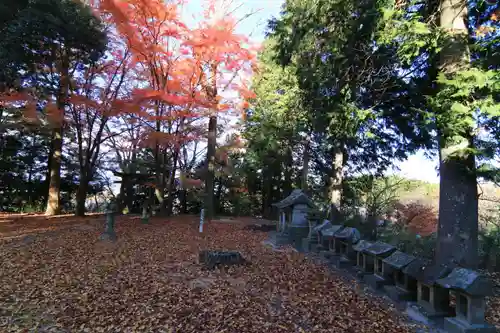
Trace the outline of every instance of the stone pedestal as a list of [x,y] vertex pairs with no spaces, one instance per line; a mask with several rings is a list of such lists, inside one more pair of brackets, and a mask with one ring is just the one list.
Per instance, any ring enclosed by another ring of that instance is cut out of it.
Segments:
[[485,323],[483,324],[472,324],[463,319],[456,317],[452,318],[445,318],[444,324],[444,328],[447,332],[454,333],[495,333],[497,329],[493,326]]
[[438,286],[434,285],[426,285],[418,281],[418,304],[421,308],[425,315],[430,318],[435,317],[444,317],[453,316],[454,312],[450,305],[450,298],[449,291]]
[[107,208],[106,215],[106,219],[105,230],[100,236],[100,240],[107,241],[116,241],[117,237],[114,229],[115,221],[115,207],[114,203],[109,203]]
[[305,238],[303,238],[301,244],[300,249],[301,247],[301,251],[306,252],[306,253],[312,251],[312,245],[311,240],[307,237]]
[[493,286],[491,280],[470,269],[457,267],[448,275],[438,280],[437,284],[443,287],[451,290],[456,300],[456,314],[454,318],[446,318],[444,324],[445,329],[449,332],[495,332],[495,328],[485,322],[485,297],[492,294]]
[[384,288],[385,291],[390,298],[395,301],[416,301],[417,297],[417,293],[415,292],[411,292],[394,285],[385,285]]
[[387,280],[382,277],[375,274],[372,274],[368,275],[364,275],[364,277],[363,278],[365,283],[375,290],[380,289],[385,285],[389,283]]
[[335,267],[340,269],[347,268],[353,265],[353,263],[347,258],[343,255],[338,255],[340,256],[334,256],[331,261],[331,262]]
[[303,239],[308,237],[309,231],[309,227],[307,226],[290,226],[288,229],[289,241],[294,247],[300,250],[301,249],[303,244]]

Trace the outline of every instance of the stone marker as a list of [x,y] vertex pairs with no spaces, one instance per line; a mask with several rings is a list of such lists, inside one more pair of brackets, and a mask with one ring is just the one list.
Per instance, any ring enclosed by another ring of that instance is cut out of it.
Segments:
[[408,304],[408,306],[419,312],[428,318],[446,317],[454,315],[453,310],[450,306],[450,300],[449,291],[436,283],[436,281],[448,275],[454,267],[453,266],[439,265],[432,264],[430,265],[425,265],[412,271],[412,277],[417,280],[417,304]]
[[105,231],[100,236],[100,240],[105,240],[116,241],[117,237],[115,231],[114,232],[115,216],[116,206],[113,202],[109,202],[107,205],[106,212],[106,218]]
[[367,273],[373,273],[373,261],[370,261],[371,257],[367,257],[363,254],[363,250],[373,245],[373,243],[365,240],[361,240],[353,246],[353,250],[356,255],[356,265],[358,276],[362,276]]
[[496,332],[495,327],[485,322],[485,296],[490,296],[493,292],[493,287],[491,281],[473,270],[462,268],[455,268],[449,275],[436,281],[436,284],[451,291],[456,296],[456,316],[445,318],[444,327],[448,332],[466,333],[479,332]]
[[395,285],[385,285],[384,289],[391,299],[398,301],[404,301],[417,300],[417,281],[413,278],[404,273],[403,269],[417,259],[413,256],[400,251],[396,251],[383,260],[384,270],[384,275],[389,277]]
[[146,202],[144,202],[142,211],[141,222],[143,224],[149,224],[150,212],[149,205],[146,200]]
[[209,269],[213,269],[217,266],[222,265],[228,266],[233,265],[237,265],[248,264],[248,261],[244,259],[240,253],[235,251],[218,251],[204,250],[199,253],[199,262]]
[[204,209],[201,209],[200,215],[199,232],[201,233],[203,232],[204,218]]
[[384,259],[391,255],[397,249],[392,245],[381,242],[375,242],[372,246],[368,247],[363,250],[363,255],[370,258],[369,260],[373,261],[374,265],[373,270],[373,274],[369,274],[364,276],[364,281],[374,289],[382,288],[380,287],[391,282],[389,272],[385,272],[384,269],[383,259]]

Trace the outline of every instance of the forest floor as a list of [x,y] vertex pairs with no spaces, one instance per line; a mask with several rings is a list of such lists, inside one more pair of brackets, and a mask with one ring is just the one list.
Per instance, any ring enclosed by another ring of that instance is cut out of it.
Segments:
[[[353,287],[356,281],[347,281],[325,267],[314,263],[291,249],[281,252],[277,252],[263,246],[262,241],[268,237],[266,233],[243,229],[244,225],[257,222],[252,218],[226,219],[206,224],[203,234],[198,233],[198,222],[196,216],[184,216],[171,219],[153,218],[151,225],[142,225],[137,217],[118,217],[116,225],[118,240],[114,243],[98,241],[104,226],[104,216],[96,215],[82,219],[69,216],[47,219],[41,216],[1,215],[0,220],[0,332],[273,332],[410,332],[414,330],[395,310],[376,298],[367,296]],[[201,249],[238,250],[252,265],[212,271],[203,270],[198,262],[198,254]],[[500,318],[490,311],[490,321],[500,323]]]

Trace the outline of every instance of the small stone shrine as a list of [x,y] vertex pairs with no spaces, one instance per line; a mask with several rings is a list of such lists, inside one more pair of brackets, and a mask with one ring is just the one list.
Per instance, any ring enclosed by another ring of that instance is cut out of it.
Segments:
[[353,245],[360,241],[360,232],[355,228],[349,227],[345,227],[345,228],[338,230],[333,236],[336,252],[338,255],[333,258],[332,262],[336,267],[341,268],[351,265],[351,260],[354,261],[356,260],[356,256],[353,249]]
[[324,244],[321,236],[321,232],[322,230],[330,228],[332,225],[330,221],[328,220],[322,220],[324,221],[320,224],[314,227],[312,231],[313,235],[317,237],[317,240],[319,247],[323,248],[327,248],[328,246],[328,244]]
[[344,227],[341,225],[331,225],[327,228],[325,228],[320,231],[320,237],[322,246],[323,245],[333,254],[337,254],[335,247],[335,245],[333,235],[338,231],[342,229]]
[[391,299],[398,301],[408,301],[417,299],[417,281],[404,273],[403,269],[417,259],[413,256],[400,251],[396,251],[383,260],[384,270],[384,275],[388,275],[395,285],[385,285],[384,289]]
[[287,197],[281,201],[272,205],[278,208],[279,214],[278,232],[286,234],[290,242],[295,245],[298,246],[302,245],[302,239],[307,237],[309,234],[309,224],[307,218],[307,214],[310,208],[315,208],[314,204],[302,190],[296,189]]
[[448,332],[466,333],[479,332],[495,332],[495,328],[485,322],[485,296],[491,295],[493,287],[491,281],[474,271],[464,268],[456,268],[447,276],[436,281],[436,284],[451,291],[455,295],[456,301],[456,316],[445,318],[444,327]]
[[225,266],[236,265],[249,264],[242,256],[239,252],[233,251],[214,251],[204,250],[199,253],[199,262],[205,267],[209,269],[213,269],[217,266],[223,265]]
[[356,255],[356,266],[358,270],[358,274],[362,275],[366,273],[373,273],[373,268],[374,264],[370,256],[366,256],[363,252],[365,249],[373,245],[373,243],[365,240],[361,240],[353,246],[353,250]]
[[392,245],[381,242],[375,242],[372,246],[368,247],[363,250],[363,254],[365,257],[365,262],[367,261],[366,258],[369,257],[368,260],[374,262],[373,269],[373,274],[365,275],[364,277],[364,281],[373,288],[377,289],[391,282],[390,272],[388,271],[388,267],[384,267],[383,260],[392,254],[397,249]]
[[302,240],[303,244],[301,249],[308,251],[312,250],[314,251],[318,250],[320,242],[317,227],[321,226],[323,223],[320,224],[321,219],[321,212],[314,210],[310,210],[307,214],[307,218],[309,225],[309,233],[307,237]]
[[453,267],[444,265],[425,265],[414,271],[412,275],[417,281],[417,303],[408,305],[419,312],[429,318],[446,317],[453,315],[453,310],[450,305],[450,298],[449,291],[436,283],[440,279],[444,278],[451,272]]

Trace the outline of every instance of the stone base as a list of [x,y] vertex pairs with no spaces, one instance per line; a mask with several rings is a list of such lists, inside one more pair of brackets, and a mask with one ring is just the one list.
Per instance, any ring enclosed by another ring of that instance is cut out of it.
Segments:
[[322,249],[320,244],[314,243],[312,244],[311,245],[311,252],[319,253]]
[[326,259],[331,260],[331,259],[334,255],[331,251],[325,250],[320,250],[319,253],[320,256]]
[[496,329],[494,326],[487,324],[480,325],[476,324],[471,324],[463,320],[454,317],[452,318],[445,318],[444,323],[444,328],[447,332],[454,333],[495,333]]
[[286,245],[290,244],[290,239],[288,235],[286,234],[280,234],[280,233],[276,235],[274,239],[274,244],[277,246]]
[[302,240],[301,249],[304,252],[317,252],[317,249],[318,243],[311,240],[312,239],[307,238],[303,238]]
[[450,309],[435,309],[427,305],[425,305],[417,303],[412,303],[407,305],[409,306],[407,307],[411,307],[413,311],[420,313],[424,317],[432,319],[439,318],[454,316],[455,314],[453,310],[454,309],[448,308]]
[[385,291],[392,300],[397,301],[415,301],[417,300],[417,296],[416,292],[414,293],[404,290],[396,286],[392,285],[385,285],[384,288]]
[[352,269],[353,274],[358,278],[362,280],[365,275],[374,274],[372,273],[366,273],[361,267],[357,266],[353,266]]
[[343,256],[335,256],[331,259],[331,263],[336,267],[340,269],[346,268],[352,266],[352,262],[350,260]]
[[365,283],[375,290],[382,288],[385,284],[389,283],[387,280],[379,276],[372,274],[368,275],[364,275],[363,279]]
[[288,232],[289,241],[294,247],[299,248],[302,246],[302,242],[305,237],[306,239],[309,234],[309,229],[307,225],[307,227],[299,226],[289,226],[287,234]]
[[100,235],[99,239],[103,241],[116,241],[117,239],[117,237],[115,233],[104,233]]

